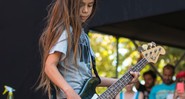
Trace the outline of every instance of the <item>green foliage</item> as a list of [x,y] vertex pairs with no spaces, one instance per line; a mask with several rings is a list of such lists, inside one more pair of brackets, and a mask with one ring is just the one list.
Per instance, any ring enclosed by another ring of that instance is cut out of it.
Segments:
[[[130,67],[135,65],[140,57],[140,53],[138,52],[136,47],[133,42],[129,39],[125,38],[120,38],[118,39],[119,43],[118,48],[118,56],[119,58],[117,62],[117,41],[116,37],[109,35],[105,35],[92,31],[89,34],[91,45],[96,57],[96,62],[97,70],[100,76],[116,78],[116,72],[118,72],[118,78],[120,78]],[[162,45],[161,46],[165,47],[166,53],[164,56],[160,56],[157,63],[154,64],[154,65],[159,72],[162,73],[162,69],[164,65],[169,64],[176,65],[176,64],[184,53],[185,53],[185,50],[181,49],[174,48]],[[185,70],[185,60],[183,59],[179,64],[177,68],[176,67],[176,72],[178,72],[182,70]],[[149,65],[146,65],[144,69],[140,71],[141,75],[139,79],[142,80],[142,74],[146,71],[150,69],[154,69]],[[96,92],[101,93],[105,91],[107,89],[105,88],[98,88]],[[149,42],[134,41],[139,46],[140,46]],[[157,83],[163,82],[159,76],[157,79]],[[117,65],[118,63],[118,67]]]
[[[115,43],[116,39],[112,36],[104,36],[100,34],[93,34],[89,33],[92,49],[94,50],[96,58],[96,63],[98,70],[97,68],[99,75],[109,77],[115,77],[116,68],[115,67],[115,63],[113,63],[117,60],[115,59],[116,55],[116,41]],[[107,71],[112,71],[110,72]]]

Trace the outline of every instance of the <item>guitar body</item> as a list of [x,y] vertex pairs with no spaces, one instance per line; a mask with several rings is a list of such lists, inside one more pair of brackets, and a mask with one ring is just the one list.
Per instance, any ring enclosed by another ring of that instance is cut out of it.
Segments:
[[87,80],[79,93],[79,95],[80,95],[82,99],[92,99],[92,97],[96,97],[95,93],[97,92],[95,90],[97,85],[98,85],[100,81],[97,77],[93,77]]

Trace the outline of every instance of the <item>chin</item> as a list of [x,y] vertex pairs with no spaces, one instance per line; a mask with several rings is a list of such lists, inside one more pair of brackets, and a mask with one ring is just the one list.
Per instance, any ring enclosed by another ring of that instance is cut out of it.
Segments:
[[85,23],[85,20],[81,20],[82,23]]
[[172,82],[168,82],[170,81],[166,82],[164,82],[168,85],[172,84]]

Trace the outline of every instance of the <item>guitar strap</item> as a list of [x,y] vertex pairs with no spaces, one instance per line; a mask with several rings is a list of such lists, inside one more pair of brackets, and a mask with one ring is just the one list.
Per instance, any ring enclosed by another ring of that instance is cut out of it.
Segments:
[[[92,63],[92,67],[95,75],[99,80],[99,85],[101,82],[101,80],[96,69],[96,65],[95,56],[91,48],[90,47],[90,52]],[[88,45],[90,45],[90,43],[88,39],[87,42],[88,40]],[[87,38],[88,38],[88,37],[87,36]]]
[[95,58],[91,53],[92,65],[92,66],[95,76],[99,79],[99,83],[101,83],[101,80],[96,69],[96,63]]

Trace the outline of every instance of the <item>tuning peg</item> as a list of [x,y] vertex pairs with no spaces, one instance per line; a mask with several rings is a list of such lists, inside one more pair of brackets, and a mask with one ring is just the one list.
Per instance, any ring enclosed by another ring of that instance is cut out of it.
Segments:
[[152,48],[152,43],[148,43],[148,48]]
[[144,49],[142,47],[138,47],[138,51],[141,52],[143,52]]
[[148,46],[149,45],[146,44],[142,45],[142,49],[145,50],[149,49],[148,48]]
[[149,43],[148,42],[148,47],[151,48],[156,46],[157,45],[153,42]]
[[152,43],[148,43],[149,48],[155,47],[156,45],[156,43],[154,42],[150,42]]
[[155,42],[151,42],[153,47],[156,47],[156,43]]

